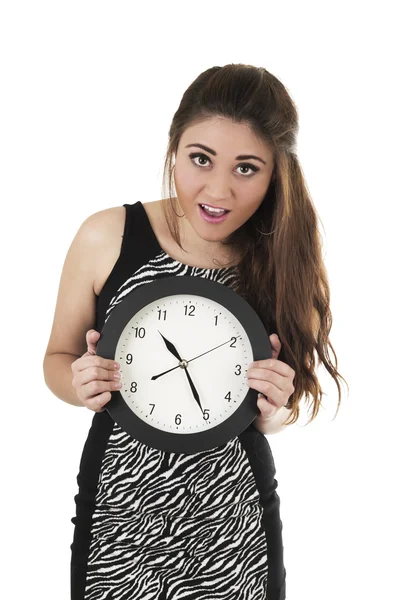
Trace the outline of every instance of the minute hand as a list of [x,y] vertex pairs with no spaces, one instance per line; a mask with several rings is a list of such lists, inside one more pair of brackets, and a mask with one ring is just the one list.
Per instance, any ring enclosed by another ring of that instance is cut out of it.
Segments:
[[241,337],[242,336],[238,336],[236,337],[234,336],[225,342],[203,353],[193,358],[188,360],[188,364],[189,363],[206,354],[228,343],[233,339],[236,339]]
[[[230,342],[231,339],[234,339],[235,336],[234,336],[225,342],[207,351],[187,361],[188,363],[220,347]],[[151,379],[154,380],[180,367],[179,363],[177,366],[167,370],[166,371],[152,377]],[[238,339],[242,336],[237,336]]]

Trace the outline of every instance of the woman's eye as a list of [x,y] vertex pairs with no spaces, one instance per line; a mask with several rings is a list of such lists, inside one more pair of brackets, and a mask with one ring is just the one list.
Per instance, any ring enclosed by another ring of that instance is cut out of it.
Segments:
[[[198,158],[202,160],[211,162],[211,160],[205,155],[201,153],[194,153],[189,155],[189,156],[194,164],[199,167],[199,168],[207,165],[198,164],[194,159]],[[259,168],[254,166],[254,165],[246,163],[239,164],[237,168],[241,168],[245,169],[249,168],[253,173],[247,175],[243,173],[240,173],[244,176],[247,177],[251,177],[254,173],[255,172],[259,171]]]
[[200,164],[196,163],[194,159],[199,158],[205,160],[210,160],[209,158],[202,154],[192,154],[190,155],[189,155],[195,165],[199,166],[203,166]]

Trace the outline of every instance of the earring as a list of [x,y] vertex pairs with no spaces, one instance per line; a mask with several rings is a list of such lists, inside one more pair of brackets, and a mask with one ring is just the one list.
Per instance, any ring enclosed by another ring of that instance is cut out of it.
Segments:
[[[177,213],[174,208],[173,204],[171,201],[171,206],[173,211],[176,216],[180,218],[185,216],[185,214],[180,215],[178,214]],[[173,166],[172,164],[171,171],[173,171],[175,167],[175,163]]]
[[178,214],[177,213],[174,208],[173,204],[171,202],[171,206],[174,213],[177,217],[181,217],[180,218],[185,216],[185,214],[180,215]]
[[260,234],[265,235],[269,235],[275,232],[276,230],[276,229],[271,232],[263,232],[258,229],[254,223],[255,230],[256,229]]

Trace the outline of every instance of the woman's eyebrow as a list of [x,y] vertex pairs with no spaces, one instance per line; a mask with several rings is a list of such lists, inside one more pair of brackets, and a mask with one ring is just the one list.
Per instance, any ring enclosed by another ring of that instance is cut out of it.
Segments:
[[[218,154],[215,151],[204,145],[199,143],[193,143],[186,146],[184,147],[188,148],[194,146],[195,146],[199,147],[215,156]],[[252,155],[237,155],[236,160],[256,159],[266,165],[267,163],[262,159],[256,156]]]

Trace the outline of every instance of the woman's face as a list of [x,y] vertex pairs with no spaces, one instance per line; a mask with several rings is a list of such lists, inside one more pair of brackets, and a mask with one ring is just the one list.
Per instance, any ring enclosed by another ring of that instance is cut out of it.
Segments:
[[[272,153],[268,145],[258,139],[246,125],[234,123],[228,119],[216,117],[188,128],[181,137],[176,156],[174,174],[176,191],[179,204],[187,219],[186,228],[189,238],[196,237],[192,242],[198,244],[200,239],[210,242],[219,242],[228,238],[231,233],[243,225],[255,212],[262,202],[269,186],[274,166]],[[230,211],[222,222],[207,222],[200,207],[203,204],[226,209]],[[242,159],[241,155],[251,157]],[[200,143],[207,148],[199,147]]]

